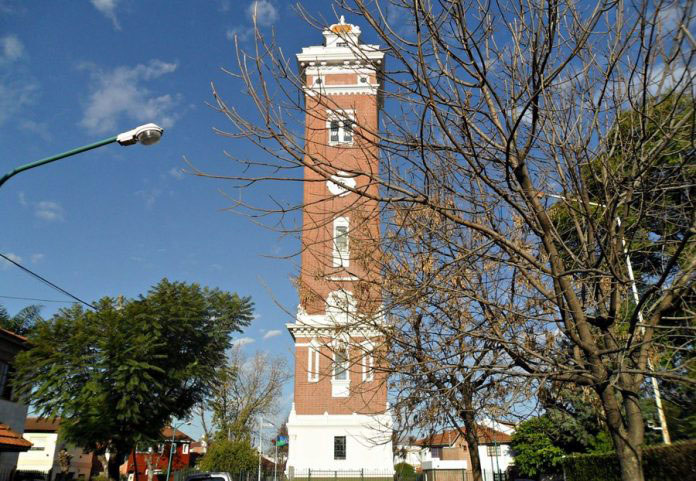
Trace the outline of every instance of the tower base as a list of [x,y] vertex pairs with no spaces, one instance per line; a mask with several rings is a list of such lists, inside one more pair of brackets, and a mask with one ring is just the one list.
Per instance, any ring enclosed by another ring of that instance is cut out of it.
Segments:
[[[289,439],[289,449],[286,472],[289,479],[310,479],[318,481],[325,478],[349,478],[358,479],[369,478],[375,480],[380,478],[391,479],[394,473],[391,436],[392,432],[392,419],[389,413],[366,415],[354,413],[349,415],[297,415],[293,406],[287,424]],[[342,440],[335,439],[345,437],[345,448],[341,451]],[[339,445],[338,451],[335,444]]]

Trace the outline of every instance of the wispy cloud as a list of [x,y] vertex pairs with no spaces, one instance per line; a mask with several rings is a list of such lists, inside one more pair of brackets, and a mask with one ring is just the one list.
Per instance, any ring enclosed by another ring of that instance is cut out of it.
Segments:
[[269,330],[264,334],[263,339],[266,340],[274,337],[279,336],[283,333],[282,332],[281,330]]
[[156,188],[146,189],[140,190],[135,192],[135,195],[139,196],[145,201],[145,205],[148,210],[153,209],[154,205],[158,198],[162,195],[163,191],[161,188],[154,187]]
[[[7,252],[4,253],[4,255],[10,259],[18,263],[21,263],[22,259],[20,256],[13,253]],[[4,270],[8,269],[14,265],[12,264],[6,260],[0,258],[0,267]]]
[[174,177],[175,179],[180,180],[184,178],[184,174],[181,168],[173,167],[168,171],[168,172],[170,176]]
[[44,140],[47,141],[51,140],[52,138],[48,124],[43,122],[38,122],[31,120],[24,120],[19,122],[19,128],[24,131],[34,134]]
[[24,47],[22,43],[16,35],[12,34],[0,37],[0,59],[4,62],[11,62],[20,59],[24,54]]
[[140,64],[133,67],[121,66],[109,71],[98,70],[93,66],[84,66],[91,71],[92,78],[91,93],[80,124],[96,133],[103,133],[115,130],[118,120],[123,116],[141,122],[156,122],[165,128],[173,126],[177,116],[174,110],[180,100],[180,95],[165,94],[161,95],[155,94],[146,87],[146,83],[177,70],[177,64],[154,59],[146,65]]
[[119,0],[90,0],[93,6],[101,13],[111,20],[115,29],[119,30],[121,29],[120,25],[116,16],[116,8]]
[[250,344],[255,342],[254,338],[248,337],[241,337],[243,338],[239,338],[232,341],[232,345],[235,346],[239,346],[239,347]]
[[276,22],[279,16],[277,8],[268,0],[256,0],[251,3],[247,9],[247,14],[250,19],[256,18],[257,25],[265,27],[269,26]]
[[28,73],[24,46],[17,36],[11,34],[0,37],[0,124],[11,118],[16,119],[25,107],[35,102],[38,96],[39,88],[38,82]]
[[46,256],[42,253],[34,253],[36,254],[32,254],[30,259],[32,264],[36,264],[42,261],[45,257]]
[[63,221],[65,212],[62,206],[56,202],[52,201],[39,201],[34,204],[34,214],[37,218],[48,221]]
[[268,27],[278,21],[279,15],[277,7],[270,0],[254,0],[247,7],[246,12],[249,23],[244,25],[238,25],[231,27],[226,30],[226,36],[228,40],[232,40],[236,38],[240,42],[244,42],[253,38],[254,34],[254,18],[256,21],[256,25],[260,27]]

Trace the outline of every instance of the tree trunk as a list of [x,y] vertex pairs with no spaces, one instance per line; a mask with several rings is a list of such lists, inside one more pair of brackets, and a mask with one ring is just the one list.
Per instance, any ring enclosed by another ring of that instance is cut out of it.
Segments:
[[472,481],[483,481],[478,446],[478,434],[474,414],[471,388],[464,391],[460,389],[464,398],[464,404],[465,410],[460,415],[464,422],[465,434],[471,465]]
[[[607,386],[598,392],[606,415],[607,426],[611,435],[620,465],[622,481],[644,481],[644,477],[642,465],[642,444],[643,440],[642,415],[638,420],[636,415],[637,403],[632,399],[623,399],[628,415],[625,422],[623,418],[618,399],[619,393],[617,389],[611,386]],[[636,422],[642,423],[636,427]]]
[[118,481],[120,476],[119,469],[120,464],[118,460],[123,459],[122,453],[118,452],[112,452],[108,459],[108,476],[110,480],[114,481]]

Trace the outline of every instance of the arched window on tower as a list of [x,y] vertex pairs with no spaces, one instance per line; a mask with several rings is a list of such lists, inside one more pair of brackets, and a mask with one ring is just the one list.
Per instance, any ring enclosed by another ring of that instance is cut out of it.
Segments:
[[333,267],[348,267],[349,265],[350,254],[349,249],[349,219],[346,217],[337,217],[333,223]]
[[307,370],[308,374],[308,382],[319,382],[320,366],[320,345],[315,341],[317,340],[313,340],[308,347],[308,366]]

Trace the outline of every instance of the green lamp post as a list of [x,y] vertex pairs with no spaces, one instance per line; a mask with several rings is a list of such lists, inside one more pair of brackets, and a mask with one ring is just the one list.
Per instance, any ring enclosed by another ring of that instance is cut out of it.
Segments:
[[20,166],[12,170],[0,178],[0,187],[12,177],[24,171],[37,167],[74,155],[112,143],[116,142],[124,146],[140,143],[143,145],[151,145],[157,143],[165,131],[160,127],[153,123],[148,123],[131,130],[95,143],[76,148],[62,153]]

